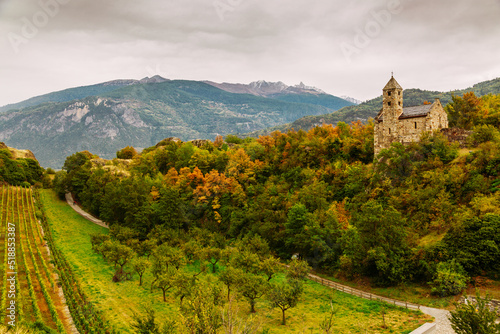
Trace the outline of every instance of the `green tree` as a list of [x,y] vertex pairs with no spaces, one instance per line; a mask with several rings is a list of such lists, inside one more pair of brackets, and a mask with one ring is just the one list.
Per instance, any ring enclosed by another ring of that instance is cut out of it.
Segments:
[[[171,288],[173,285],[173,276],[185,263],[184,253],[179,249],[171,247],[167,244],[162,244],[153,251],[151,258],[151,272],[153,276],[153,280],[151,284],[151,290],[159,284],[166,287]],[[165,295],[166,290],[162,289]]]
[[175,283],[177,272],[176,268],[170,267],[160,273],[153,282],[152,284],[152,288],[153,286],[161,290],[163,295],[163,301],[166,302],[166,295],[167,291],[168,291],[175,286]]
[[500,232],[500,215],[488,213],[481,218],[477,217],[472,217],[467,219],[457,226],[453,226],[443,239],[444,244],[451,257],[455,258],[470,276],[479,275],[481,271],[496,272],[500,271]]
[[282,269],[282,266],[279,260],[273,256],[270,256],[260,261],[260,270],[263,274],[267,276],[267,281],[269,282],[273,277],[276,274]]
[[223,250],[219,248],[215,247],[206,247],[201,250],[202,254],[202,258],[209,262],[212,267],[212,273],[216,273],[217,269],[217,264],[221,259],[223,255]]
[[451,312],[450,322],[452,327],[457,334],[500,334],[500,324],[495,323],[498,317],[497,312],[490,310],[488,298],[483,299],[477,293],[475,302],[469,300],[465,303],[456,305],[456,310]]
[[56,193],[60,199],[64,199],[65,195],[68,191],[67,176],[67,172],[65,171],[60,171],[56,173],[54,178],[52,182],[53,188]]
[[209,276],[207,276],[200,280],[182,305],[181,310],[184,320],[185,327],[187,328],[186,333],[191,333],[216,334],[223,325],[222,314],[222,308],[224,305],[224,297],[221,286]]
[[296,203],[289,211],[287,216],[287,220],[285,225],[286,229],[286,238],[285,243],[288,247],[288,250],[293,253],[297,252],[301,253],[305,253],[307,248],[307,243],[308,239],[306,231],[306,226],[310,224],[311,216],[305,205],[300,203]]
[[116,241],[111,241],[112,245],[110,249],[107,250],[106,254],[106,258],[116,266],[120,266],[120,271],[123,271],[123,267],[133,258],[135,254],[131,248],[125,245],[123,245]]
[[292,260],[289,265],[286,272],[286,275],[289,280],[302,280],[306,279],[311,269],[307,262],[302,260]]
[[243,270],[229,266],[226,266],[224,271],[221,272],[218,277],[221,282],[224,283],[227,288],[228,294],[227,292],[227,297],[228,301],[230,300],[230,296],[232,288],[238,285],[244,276]]
[[178,270],[177,274],[175,275],[173,283],[176,290],[175,295],[179,298],[181,308],[184,299],[192,294],[194,288],[195,289],[197,277],[191,273],[181,269],[182,270]]
[[99,247],[106,241],[110,240],[110,236],[107,234],[98,233],[94,233],[90,235],[90,239],[92,247],[92,250],[96,252],[100,252]]
[[86,164],[93,156],[90,152],[86,151],[81,151],[83,152],[78,152],[66,158],[65,162],[63,166],[63,170],[67,171],[68,174]]
[[390,206],[386,206],[374,200],[368,200],[353,216],[353,224],[358,230],[360,241],[360,248],[355,252],[361,252],[360,257],[364,259],[366,273],[376,276],[381,284],[392,284],[401,282],[408,279],[408,261],[404,260],[408,250],[406,220],[397,210]]
[[239,284],[238,289],[241,295],[247,299],[250,305],[250,313],[257,313],[255,308],[257,299],[261,298],[266,292],[268,288],[268,283],[266,279],[262,276],[250,273],[243,276]]
[[131,262],[131,266],[135,272],[139,275],[140,280],[139,282],[139,286],[142,286],[142,282],[143,276],[147,269],[151,266],[151,262],[146,258],[142,257],[135,257]]
[[284,281],[272,283],[268,293],[268,298],[272,306],[281,309],[282,313],[282,325],[286,325],[286,317],[285,312],[289,309],[295,307],[298,303],[303,293],[303,284],[300,280],[294,279],[289,279]]

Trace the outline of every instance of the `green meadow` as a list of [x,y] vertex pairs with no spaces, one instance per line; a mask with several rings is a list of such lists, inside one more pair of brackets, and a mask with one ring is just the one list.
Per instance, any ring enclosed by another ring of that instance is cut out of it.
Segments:
[[[180,319],[179,301],[170,290],[166,302],[162,302],[161,290],[156,290],[151,293],[149,289],[152,278],[149,272],[145,273],[143,286],[139,287],[137,275],[130,281],[112,283],[113,267],[91,249],[90,238],[91,233],[107,233],[107,230],[88,221],[79,215],[63,201],[59,200],[52,190],[41,190],[41,196],[56,247],[61,250],[79,278],[82,288],[92,301],[104,314],[105,318],[118,333],[132,333],[131,324],[134,320],[134,313],[142,313],[146,306],[153,309],[159,322],[166,320]],[[247,301],[239,297],[232,305],[239,317],[245,321],[255,323],[259,329],[256,333],[326,333],[320,329],[320,324],[329,317],[332,306],[335,311],[331,333],[409,333],[431,318],[419,312],[411,311],[372,301],[362,299],[329,289],[311,281],[305,283],[304,295],[297,307],[287,311],[287,326],[281,326],[281,310],[270,308],[270,303],[263,298],[257,301],[257,314],[251,315]]]

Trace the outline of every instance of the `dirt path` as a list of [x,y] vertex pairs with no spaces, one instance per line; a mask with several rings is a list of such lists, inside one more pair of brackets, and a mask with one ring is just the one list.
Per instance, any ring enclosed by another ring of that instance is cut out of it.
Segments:
[[65,197],[68,204],[69,205],[79,214],[86,219],[100,226],[107,228],[109,228],[108,224],[84,211],[84,210],[79,207],[74,201],[72,196],[71,193],[66,193]]

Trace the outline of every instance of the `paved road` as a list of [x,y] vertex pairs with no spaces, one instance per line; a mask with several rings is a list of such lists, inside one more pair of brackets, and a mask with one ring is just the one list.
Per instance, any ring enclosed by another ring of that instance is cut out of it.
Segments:
[[455,334],[455,331],[451,327],[449,319],[449,311],[440,309],[432,308],[421,306],[421,311],[434,317],[436,325],[436,330],[433,334]]
[[92,222],[100,226],[107,228],[109,228],[108,224],[84,211],[84,210],[79,207],[74,201],[72,197],[71,193],[66,193],[65,197],[68,204],[69,205],[79,214],[83,217]]

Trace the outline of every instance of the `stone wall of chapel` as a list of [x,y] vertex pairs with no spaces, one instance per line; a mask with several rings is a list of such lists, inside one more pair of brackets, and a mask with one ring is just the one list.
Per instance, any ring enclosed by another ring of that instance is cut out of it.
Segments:
[[440,130],[438,129],[448,128],[448,118],[447,114],[440,103],[438,101],[431,109],[427,117],[428,121],[428,130],[426,131]]
[[414,118],[401,119],[399,122],[401,137],[401,142],[404,143],[415,142],[419,141],[422,132],[427,131],[428,125],[428,121],[427,117],[416,117]]

